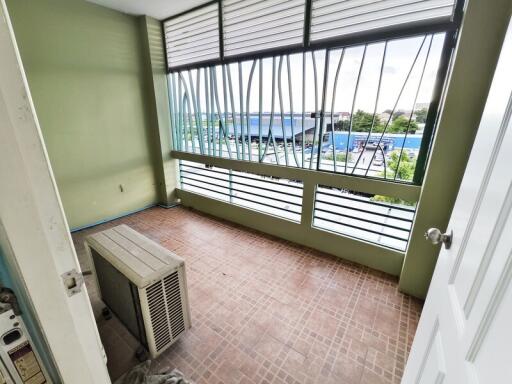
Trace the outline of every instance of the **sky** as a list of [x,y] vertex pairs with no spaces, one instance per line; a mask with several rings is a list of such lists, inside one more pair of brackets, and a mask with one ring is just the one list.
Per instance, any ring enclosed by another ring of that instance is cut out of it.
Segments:
[[[376,100],[385,43],[368,44],[365,51],[364,46],[356,46],[348,48],[331,50],[329,56],[325,110],[337,112],[349,112],[361,109],[371,113],[375,110],[379,113],[396,106],[396,110],[411,110],[414,104],[430,102],[445,34],[439,34],[393,40],[387,44],[379,100],[376,106]],[[303,54],[289,55],[290,70],[285,56],[282,61],[281,76],[281,85],[283,112],[289,113],[292,108],[294,113],[302,113]],[[305,111],[309,112],[321,109],[326,56],[325,50],[306,53],[306,68]],[[262,111],[267,112],[271,111],[272,95],[272,74],[273,58],[262,59]],[[227,84],[228,108],[231,113],[233,101],[235,112],[240,112],[240,100],[239,96],[240,84],[239,67],[237,63],[229,65],[229,75],[225,71],[226,85],[230,76],[234,96],[232,101]],[[199,98],[202,112],[206,112],[205,83],[204,71],[200,70],[199,85],[199,95],[197,95],[197,71],[193,69],[190,73],[192,80],[191,84],[188,71],[182,72],[183,78],[190,93],[192,85],[196,94]],[[252,78],[249,108],[252,113],[259,111],[259,66],[257,62]],[[241,63],[242,77],[243,109],[246,110],[248,84],[253,60]],[[216,76],[220,109],[224,110],[223,74],[221,66],[216,66]],[[281,110],[278,94],[279,77],[275,75],[275,85],[274,111],[279,114]],[[316,102],[313,63],[313,55],[316,62],[317,73]],[[333,92],[335,75],[343,54],[335,93]],[[412,71],[400,98],[397,97],[412,66]],[[290,74],[292,102],[290,102],[288,76]],[[276,75],[279,68],[280,58],[275,59]],[[359,85],[356,90],[359,75]]]

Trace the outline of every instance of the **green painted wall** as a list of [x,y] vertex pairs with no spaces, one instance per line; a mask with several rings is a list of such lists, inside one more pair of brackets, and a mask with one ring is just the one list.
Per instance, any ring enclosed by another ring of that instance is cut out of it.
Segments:
[[158,142],[147,97],[147,59],[144,54],[143,36],[139,19],[79,0],[6,0],[41,127],[68,221],[72,229],[139,209],[158,201],[158,159],[152,149]]
[[[419,201],[418,208],[409,245],[402,270],[399,285],[402,291],[421,298],[425,297],[433,274],[440,248],[425,240],[424,234],[428,228],[436,227],[444,231],[447,227],[482,114],[512,10],[512,2],[508,0],[496,0],[491,3],[485,0],[469,0],[466,10],[459,39],[436,135]],[[454,236],[462,236],[456,232]]]

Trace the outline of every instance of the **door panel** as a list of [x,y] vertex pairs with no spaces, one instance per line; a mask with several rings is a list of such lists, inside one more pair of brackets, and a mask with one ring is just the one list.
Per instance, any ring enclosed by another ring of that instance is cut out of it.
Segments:
[[512,151],[512,83],[509,70],[512,66],[512,33],[509,27],[479,129],[448,228],[454,235],[451,248],[441,250],[402,383],[415,383],[509,383],[512,373],[508,349],[512,342],[512,333],[510,325],[512,321],[512,199],[512,173],[510,167],[510,155]]

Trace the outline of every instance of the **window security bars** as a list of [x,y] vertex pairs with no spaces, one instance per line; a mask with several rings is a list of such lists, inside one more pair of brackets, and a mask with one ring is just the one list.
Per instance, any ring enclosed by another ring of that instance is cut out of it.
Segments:
[[233,159],[268,163],[404,182],[412,182],[420,149],[430,143],[430,134],[423,136],[423,128],[434,123],[435,114],[429,112],[433,89],[438,74],[441,55],[446,42],[444,32],[340,48],[333,48],[243,61],[174,72],[168,75],[174,150]]
[[180,180],[182,189],[251,209],[300,223],[301,217],[303,187],[302,182],[285,179],[281,179],[230,170],[187,161],[180,161]]
[[318,186],[316,190],[313,218],[313,227],[326,230],[365,241],[381,245],[401,251],[405,251],[407,246],[414,216],[416,210],[415,206],[404,205],[409,203],[384,196],[374,196],[362,195],[354,192],[322,186]]

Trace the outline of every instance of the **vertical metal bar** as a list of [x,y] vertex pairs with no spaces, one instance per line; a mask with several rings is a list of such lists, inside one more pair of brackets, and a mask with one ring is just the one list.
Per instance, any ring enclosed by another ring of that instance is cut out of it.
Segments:
[[229,199],[230,203],[233,203],[233,188],[232,175],[232,171],[230,168],[228,171],[228,175],[229,195]]
[[[195,147],[195,143],[193,130],[191,105],[190,104],[190,93],[189,93],[185,78],[184,77],[181,72],[180,72],[179,76],[181,81],[182,81],[185,93],[184,95],[184,99],[186,102],[187,111],[188,115],[189,127],[189,132],[191,137],[192,149],[193,153],[195,153],[196,152]],[[190,75],[190,70],[189,73]]]
[[229,122],[229,117],[228,94],[228,90],[226,78],[226,64],[221,65],[222,77],[223,96],[224,108],[224,133],[226,140],[226,145],[231,149],[230,135]]
[[210,104],[209,106],[210,100],[209,89],[208,74],[207,67],[203,68],[203,69],[205,81],[205,94],[206,112],[207,134],[207,141],[208,155],[212,156],[211,155],[211,144],[212,146],[211,137],[211,130],[210,121],[211,117],[210,112]]
[[218,0],[218,16],[219,36],[219,56],[222,61],[224,58],[224,39],[223,18],[223,4],[222,0]]
[[337,91],[337,87],[339,76],[340,71],[344,57],[346,49],[342,48],[335,76],[333,87],[333,92],[331,106],[331,111],[330,115],[331,119],[331,134],[333,149],[333,170],[335,173],[337,169],[336,158],[336,149],[334,129],[335,127],[333,122],[334,118],[333,114],[335,103]]
[[263,109],[262,103],[263,81],[262,79],[263,75],[263,67],[262,60],[260,57],[259,62],[259,118],[258,123],[259,135],[258,152],[259,158],[258,156],[258,161],[261,162],[262,160],[262,107]]
[[384,44],[383,58],[381,62],[378,85],[376,96],[372,122],[370,129],[361,153],[360,153],[352,170],[352,175],[357,168],[357,167],[362,156],[363,156],[371,136],[374,127],[377,120],[377,110],[380,98],[380,94],[383,75],[385,61],[387,53],[388,42],[387,40]]
[[211,113],[211,117],[212,137],[212,150],[213,156],[215,156],[216,150],[216,139],[217,135],[216,124],[214,116],[215,116],[214,89],[214,78],[213,67],[210,67],[210,72],[209,76],[210,80],[210,99],[211,105],[210,109]]
[[280,108],[281,120],[281,124],[283,136],[283,140],[285,155],[285,162],[286,166],[289,166],[288,156],[287,143],[284,118],[285,118],[283,109],[284,109],[283,101],[282,88],[281,79],[282,81],[282,70],[283,56],[280,56],[279,64],[278,69],[278,93]]
[[[443,91],[453,50],[455,48],[457,31],[447,32],[445,36],[443,47],[432,94],[431,102],[429,107],[423,132],[423,136],[416,164],[415,173],[413,179],[413,183],[419,185],[422,183],[425,172],[429,152],[433,137]],[[456,6],[460,6],[458,5],[464,1],[458,1]]]
[[178,149],[176,143],[176,126],[174,118],[175,118],[175,112],[173,106],[174,101],[173,92],[174,91],[171,83],[171,79],[172,75],[168,73],[167,77],[167,81],[169,98],[168,97],[169,103],[170,118],[171,126],[171,135],[172,149],[176,150]]
[[226,69],[228,81],[228,85],[231,103],[232,115],[232,119],[233,129],[235,140],[235,145],[237,156],[235,157],[239,160],[240,158],[239,139],[237,126],[235,113],[235,109],[233,93],[232,79],[231,76],[230,64],[226,64]]
[[250,73],[249,75],[247,92],[246,103],[247,126],[248,140],[248,155],[249,161],[252,161],[252,127],[250,119],[250,98],[252,81],[254,72],[256,65],[256,60],[253,60]]
[[[222,114],[222,110],[220,106],[220,102],[218,92],[218,88],[216,71],[216,67],[213,68],[214,74],[214,84],[215,100],[217,107],[217,111],[219,118],[219,153],[221,157],[223,157],[222,153],[224,152],[222,148],[221,135],[224,137],[224,143],[226,144],[229,157],[231,160],[232,156],[230,144],[228,140],[226,129],[226,123],[225,119],[223,122]],[[227,104],[225,88],[223,88],[224,93],[225,105]],[[227,114],[225,112],[224,117],[227,118]],[[225,86],[225,80],[223,77],[224,84]],[[222,66],[221,69],[222,71]]]
[[312,8],[312,0],[306,0],[305,5],[305,9],[304,28],[303,35],[304,37],[303,42],[303,46],[305,47],[309,47],[310,43],[311,22]]
[[[272,142],[277,165],[281,164],[280,163],[279,158],[277,151],[277,144],[273,132],[274,115],[275,105],[275,97],[276,75],[275,77],[276,71],[276,65],[275,55],[272,58],[272,84],[271,103],[271,107],[269,127],[268,132],[267,139],[267,143],[264,150],[263,157],[267,155],[269,144],[270,137],[272,137]],[[260,158],[260,162],[262,162],[264,158]]]
[[196,101],[197,108],[197,112],[199,120],[199,131],[200,139],[199,141],[201,149],[201,154],[205,154],[205,140],[203,126],[203,116],[201,106],[201,99],[200,95],[201,91],[200,83],[201,77],[201,71],[199,67],[197,70],[196,91],[197,103]]
[[242,154],[242,160],[245,160],[245,146],[244,125],[244,119],[243,114],[244,116],[243,105],[243,84],[242,67],[241,62],[238,62],[239,85],[239,90],[240,112],[240,124],[241,132]]
[[180,139],[182,142],[181,147],[183,147],[183,141],[184,143],[185,151],[189,152],[188,151],[188,141],[186,140],[185,113],[183,99],[183,93],[182,84],[179,77],[179,73],[177,76],[178,77],[177,81],[178,85],[179,97],[179,123],[180,135]]
[[176,145],[178,149],[179,150],[183,149],[182,148],[181,128],[179,123],[180,121],[180,117],[179,119],[180,114],[179,109],[179,99],[177,95],[176,73],[171,73],[172,81],[173,104],[173,106],[175,113],[174,119],[175,123],[176,131]]
[[183,132],[185,139],[185,151],[189,152],[189,147],[187,133],[187,118],[188,114],[187,103],[187,98],[186,93],[183,97],[183,102],[182,100],[183,108]]
[[201,154],[203,154],[202,145],[202,138],[200,138],[201,129],[200,126],[200,120],[198,117],[198,102],[194,88],[193,80],[191,70],[189,70],[188,73],[189,80],[190,86],[190,96],[192,100],[192,106],[194,110],[195,122],[196,130],[196,134],[198,138],[199,149]]
[[312,169],[314,155],[315,149],[315,142],[318,132],[318,83],[316,63],[315,52],[313,51],[311,52],[312,58],[313,69],[314,77],[314,97],[315,101],[314,128],[313,140],[311,150],[310,157],[309,168]]
[[359,87],[361,75],[365,60],[366,56],[367,48],[367,44],[365,44],[361,62],[359,69],[358,75],[354,92],[350,116],[350,121],[348,134],[347,139],[346,147],[346,151],[345,166],[344,173],[347,173],[347,167],[349,160],[349,149],[350,139],[353,123],[353,116]]
[[302,57],[302,92],[302,160],[302,168],[304,168],[305,160],[305,93],[306,89],[305,85],[306,77],[306,52],[303,52]]
[[205,154],[204,147],[204,142],[203,123],[201,110],[200,89],[200,71],[199,67],[196,71],[196,89],[195,93],[196,107],[196,125],[198,129],[198,140],[201,154]]
[[287,65],[288,77],[287,75],[288,81],[289,94],[290,110],[290,123],[292,139],[292,151],[294,158],[296,166],[297,167],[299,167],[299,162],[297,156],[295,142],[294,119],[293,100],[293,96],[291,76],[291,68],[289,55],[286,56],[287,61]]
[[[317,170],[320,169],[321,161],[322,150],[323,138],[323,134],[325,122],[325,108],[327,92],[328,80],[328,75],[330,56],[330,51],[328,48],[325,53],[324,73],[324,77],[322,93],[322,100],[320,120],[320,124],[319,143],[317,159]],[[331,129],[333,129],[332,118],[332,110],[331,113]]]
[[417,88],[410,115],[408,121],[407,128],[404,136],[404,140],[402,145],[398,159],[397,166],[394,176],[393,180],[396,180],[398,173],[404,148],[409,131],[411,123],[413,114],[414,116],[414,111],[418,97],[422,84],[427,64],[431,49],[433,40],[433,35],[431,35],[430,40],[427,51],[425,60],[419,81],[418,88]]
[[399,93],[393,108],[384,128],[376,148],[374,150],[365,173],[366,177],[374,158],[378,148],[379,148],[390,122],[393,115],[399,102],[406,85],[414,68],[420,53],[424,44],[426,40],[427,35],[425,35],[409,71]]

